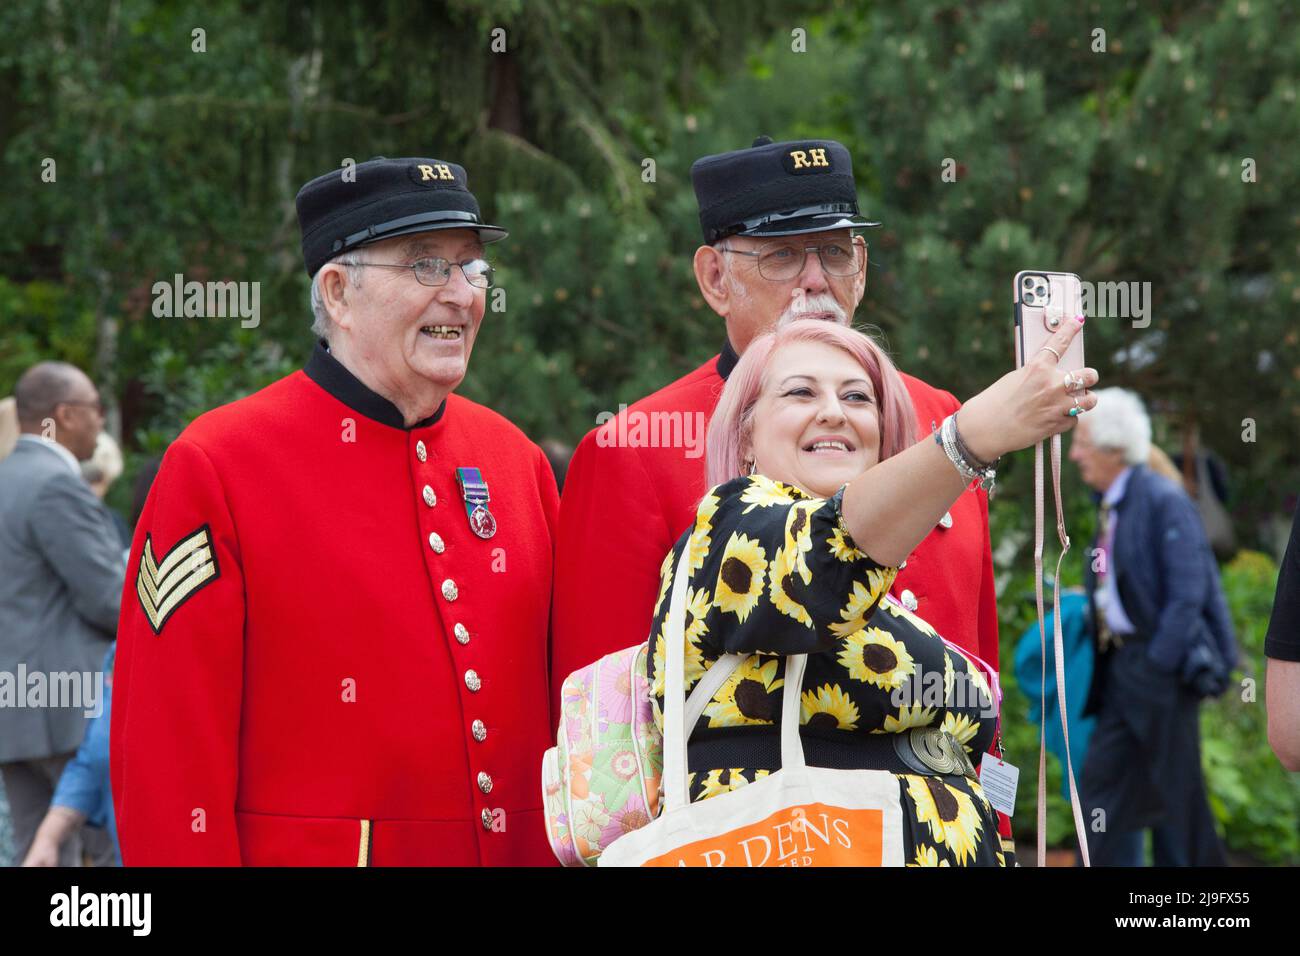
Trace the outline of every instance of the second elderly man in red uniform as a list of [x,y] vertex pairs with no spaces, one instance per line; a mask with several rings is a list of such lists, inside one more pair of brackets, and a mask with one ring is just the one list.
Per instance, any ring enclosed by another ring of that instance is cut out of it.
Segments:
[[550,864],[535,767],[549,735],[545,655],[558,492],[543,453],[506,419],[452,393],[464,377],[493,276],[481,246],[506,234],[482,222],[463,167],[436,159],[379,159],[357,165],[354,182],[335,171],[305,184],[297,199],[319,343],[303,370],[194,421],[168,450],[137,528],[120,622],[112,726],[112,782],[123,857],[126,865],[407,865]]
[[[655,423],[696,415],[696,434],[711,416],[727,377],[751,339],[786,317],[816,315],[848,324],[865,290],[867,247],[851,230],[876,224],[860,218],[849,151],[835,141],[774,142],[762,136],[748,149],[701,158],[691,169],[705,242],[694,254],[694,272],[703,298],[726,323],[723,351],[692,372],[634,404],[583,438],[569,466],[560,514],[551,662],[552,704],[558,708],[559,687],[568,674],[610,652],[647,640],[664,557],[691,522],[704,491],[704,458],[700,448],[670,447],[660,441],[631,441],[627,436],[655,434]],[[965,493],[909,558],[891,592],[953,642],[997,668],[998,633],[986,494],[977,489]],[[932,427],[961,406],[954,395],[903,374],[917,417],[917,436],[929,439]]]

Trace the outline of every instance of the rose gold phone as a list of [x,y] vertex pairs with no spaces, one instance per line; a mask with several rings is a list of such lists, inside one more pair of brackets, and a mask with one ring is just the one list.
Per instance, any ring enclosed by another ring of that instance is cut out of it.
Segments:
[[[1024,270],[1017,273],[1013,281],[1016,360],[1016,368],[1021,367],[1027,358],[1037,354],[1052,338],[1066,321],[1074,322],[1076,316],[1083,314],[1080,279],[1071,273]],[[1060,359],[1058,367],[1063,371],[1076,371],[1085,367],[1082,329]]]

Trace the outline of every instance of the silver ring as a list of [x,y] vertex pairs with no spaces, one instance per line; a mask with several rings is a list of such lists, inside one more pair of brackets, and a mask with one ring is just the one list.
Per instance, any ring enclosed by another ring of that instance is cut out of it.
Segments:
[[1061,358],[1060,354],[1055,349],[1050,346],[1045,345],[1039,350],[1040,352],[1044,350],[1049,351],[1056,357],[1058,362],[1059,362]]
[[1073,372],[1066,372],[1064,380],[1064,386],[1067,392],[1071,392],[1082,383],[1080,379],[1076,379]]

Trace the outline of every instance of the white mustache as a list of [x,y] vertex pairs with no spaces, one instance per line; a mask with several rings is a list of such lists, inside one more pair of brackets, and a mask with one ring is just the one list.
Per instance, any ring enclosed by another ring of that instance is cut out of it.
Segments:
[[793,300],[783,313],[778,321],[779,326],[808,314],[817,313],[828,313],[834,317],[834,321],[841,325],[849,325],[849,317],[834,297],[827,293],[804,296],[801,300]]

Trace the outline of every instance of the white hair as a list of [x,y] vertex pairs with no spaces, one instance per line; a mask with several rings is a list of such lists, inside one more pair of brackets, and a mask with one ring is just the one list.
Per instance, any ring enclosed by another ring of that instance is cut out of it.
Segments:
[[310,330],[316,338],[329,341],[332,323],[324,303],[321,287],[321,277],[324,266],[332,263],[345,266],[349,282],[353,287],[360,288],[362,271],[360,265],[368,261],[363,247],[339,255],[327,261],[315,274],[312,279],[310,294],[310,304],[314,319]]
[[721,271],[723,279],[730,291],[731,296],[743,303],[747,303],[752,295],[747,284],[733,272],[732,262],[726,252],[727,247],[715,242],[714,246],[721,254],[722,266]]
[[1149,456],[1151,443],[1151,421],[1137,393],[1118,387],[1111,387],[1092,392],[1097,398],[1097,405],[1087,413],[1088,439],[1095,447],[1122,451],[1126,465],[1145,464]]
[[111,484],[119,478],[124,468],[123,456],[117,443],[108,432],[101,430],[97,438],[95,448],[90,459],[80,463],[82,474],[87,483],[94,484],[102,481]]

